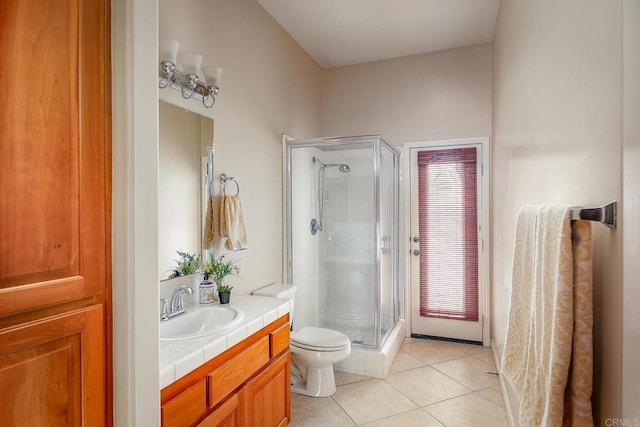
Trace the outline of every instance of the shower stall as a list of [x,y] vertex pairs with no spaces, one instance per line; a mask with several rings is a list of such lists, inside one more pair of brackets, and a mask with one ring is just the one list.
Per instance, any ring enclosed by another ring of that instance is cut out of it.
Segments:
[[380,351],[387,341],[400,317],[399,269],[399,152],[379,135],[299,140],[284,138],[284,164],[286,176],[286,195],[287,241],[285,265],[288,280],[298,286],[293,330],[305,326],[318,326],[340,331],[351,338],[354,351],[359,348]]

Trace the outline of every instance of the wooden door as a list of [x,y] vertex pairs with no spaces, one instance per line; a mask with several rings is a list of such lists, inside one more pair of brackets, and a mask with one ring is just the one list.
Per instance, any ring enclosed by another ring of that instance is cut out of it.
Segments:
[[266,427],[287,426],[290,421],[290,353],[287,352],[274,361],[271,365],[248,383],[239,393],[242,419],[240,425],[260,427]]
[[[12,391],[0,399],[0,418],[2,425],[110,425],[110,321],[110,206],[111,188],[110,138],[110,2],[103,0],[3,0],[0,5],[0,68],[4,71],[0,84],[0,188],[0,333],[0,389]],[[7,421],[27,410],[15,423]]]

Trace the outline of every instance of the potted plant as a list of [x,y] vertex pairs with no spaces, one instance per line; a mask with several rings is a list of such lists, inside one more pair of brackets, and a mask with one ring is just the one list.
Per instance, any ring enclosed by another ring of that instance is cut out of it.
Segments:
[[176,265],[173,269],[171,274],[169,278],[173,278],[187,275],[196,273],[200,267],[200,255],[192,254],[177,249],[177,254],[179,255],[179,259],[175,261]]
[[221,304],[228,304],[230,300],[230,295],[232,288],[234,287],[223,284],[222,285],[218,285],[217,290],[218,288],[218,294],[220,301]]
[[226,277],[230,275],[238,274],[241,271],[234,261],[226,260],[224,255],[217,257],[212,253],[209,260],[203,269],[205,276],[212,280],[216,283],[221,305],[229,302],[230,292],[233,287],[224,284],[223,282]]

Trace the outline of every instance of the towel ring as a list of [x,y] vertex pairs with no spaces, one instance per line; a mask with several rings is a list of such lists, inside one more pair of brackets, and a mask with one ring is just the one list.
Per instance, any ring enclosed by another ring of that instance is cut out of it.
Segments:
[[222,185],[222,189],[223,195],[224,197],[226,194],[226,186],[228,181],[232,181],[236,186],[236,194],[234,195],[239,195],[240,191],[239,185],[237,181],[236,181],[234,177],[227,176],[224,172],[220,176],[220,181]]

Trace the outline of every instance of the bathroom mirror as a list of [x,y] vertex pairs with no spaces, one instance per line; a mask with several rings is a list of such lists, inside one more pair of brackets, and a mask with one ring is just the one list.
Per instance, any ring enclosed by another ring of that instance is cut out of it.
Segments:
[[205,215],[207,190],[207,147],[213,147],[213,120],[195,113],[165,102],[159,102],[159,169],[158,204],[158,273],[161,280],[169,279],[178,258],[177,250],[198,254],[202,253],[202,225]]

